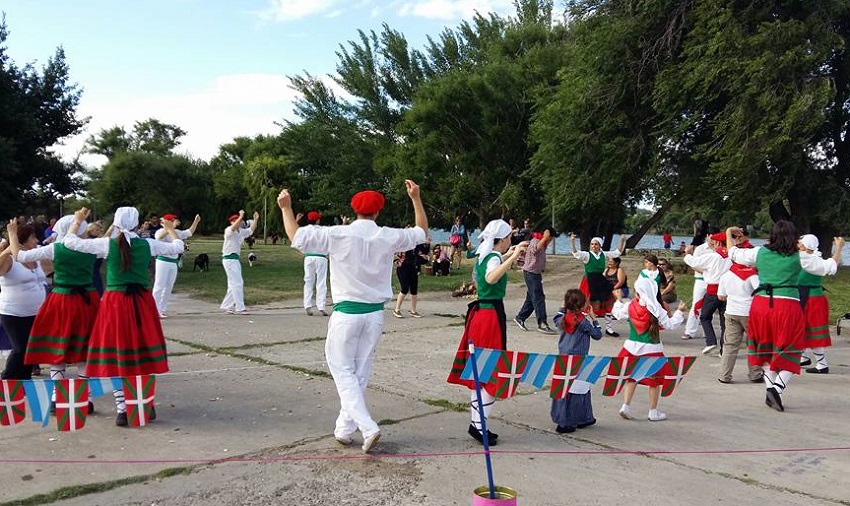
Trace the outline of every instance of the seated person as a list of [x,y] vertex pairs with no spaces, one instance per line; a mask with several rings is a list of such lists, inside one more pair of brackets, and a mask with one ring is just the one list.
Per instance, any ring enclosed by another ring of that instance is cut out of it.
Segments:
[[450,267],[450,260],[447,254],[441,245],[437,243],[432,250],[432,275],[443,275],[445,276],[449,275]]
[[675,277],[668,259],[661,258],[658,263],[658,268],[666,278],[666,285],[662,288],[660,292],[663,303],[671,304],[677,300],[676,285]]

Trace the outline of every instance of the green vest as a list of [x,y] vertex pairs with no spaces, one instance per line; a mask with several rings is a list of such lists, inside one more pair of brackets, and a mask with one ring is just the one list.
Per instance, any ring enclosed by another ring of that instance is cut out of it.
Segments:
[[649,329],[642,333],[638,333],[631,321],[629,321],[629,335],[628,339],[637,342],[651,344],[659,344],[659,341],[653,341]]
[[809,288],[809,296],[818,296],[823,295],[822,276],[811,274],[801,269],[798,282],[801,286]]
[[58,242],[53,244],[54,252],[54,291],[62,293],[72,286],[91,286],[93,282],[93,269],[96,259],[95,254],[84,253],[68,249],[64,244]]
[[121,256],[118,246],[117,239],[111,239],[109,243],[109,254],[107,258],[107,291],[123,291],[127,284],[138,284],[147,289],[149,276],[148,266],[151,258],[149,243],[144,239],[133,238],[130,245],[131,255],[131,268],[126,271],[121,271]]
[[605,271],[606,265],[606,259],[604,253],[601,253],[599,259],[595,258],[592,253],[588,252],[589,256],[589,261],[585,265],[585,273],[588,274],[593,273],[597,273],[601,274]]
[[[506,293],[506,289],[508,277],[506,273],[496,283],[492,284],[487,283],[486,278],[486,266],[490,259],[495,256],[501,258],[500,254],[496,252],[492,252],[486,256],[482,262],[476,267],[478,300],[485,300],[504,299]],[[484,303],[481,307],[492,307]]]
[[[797,287],[802,269],[800,263],[799,252],[795,252],[789,256],[779,254],[762,246],[757,253],[756,264],[759,277],[760,289],[768,285],[774,286],[772,295],[799,299],[799,293]],[[764,295],[763,289],[756,294]]]

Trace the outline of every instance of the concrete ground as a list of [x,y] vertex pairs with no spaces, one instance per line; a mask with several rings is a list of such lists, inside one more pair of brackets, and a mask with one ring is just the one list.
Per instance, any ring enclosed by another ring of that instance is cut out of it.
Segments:
[[[419,310],[425,317],[394,319],[387,304],[385,333],[380,344],[367,399],[374,418],[381,423],[383,436],[372,455],[364,457],[358,444],[342,448],[331,436],[339,402],[322,354],[328,318],[306,315],[297,300],[253,308],[250,316],[227,315],[211,304],[176,295],[164,327],[169,347],[171,372],[157,378],[158,420],[140,430],[115,427],[112,401],[102,397],[83,430],[66,434],[30,423],[0,430],[0,504],[125,505],[286,504],[313,505],[470,505],[472,490],[487,483],[482,448],[466,434],[469,413],[450,409],[468,402],[467,390],[444,383],[459,339],[466,300],[435,293],[421,296]],[[733,385],[716,381],[719,358],[701,356],[674,395],[661,401],[668,421],[622,420],[617,414],[622,399],[601,396],[601,381],[592,390],[596,426],[559,436],[549,417],[549,394],[523,385],[519,395],[495,405],[490,427],[501,436],[492,458],[496,482],[517,489],[521,505],[597,504],[734,504],[811,505],[850,504],[850,409],[847,404],[850,346],[845,332],[828,351],[831,374],[796,376],[783,399],[788,410],[781,414],[764,406],[764,386],[746,382],[744,359],[739,361]],[[565,289],[576,285],[580,269],[570,259],[555,259],[544,279],[550,320]],[[509,349],[557,353],[557,336],[521,330],[509,321]],[[679,330],[663,334],[667,355],[699,354],[703,341],[681,341]],[[593,355],[615,355],[623,339],[606,337],[591,346]],[[523,301],[524,286],[511,285],[505,305],[511,319]],[[632,408],[638,414],[646,413],[646,389],[639,388]],[[625,334],[625,322],[616,325]]]

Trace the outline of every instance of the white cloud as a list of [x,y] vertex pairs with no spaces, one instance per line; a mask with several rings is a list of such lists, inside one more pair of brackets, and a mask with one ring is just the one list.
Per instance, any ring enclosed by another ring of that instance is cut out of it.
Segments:
[[512,0],[422,0],[414,1],[397,2],[398,7],[397,12],[400,17],[420,17],[429,19],[444,20],[470,19],[477,12],[483,15],[494,12],[502,16],[510,16],[516,13]]
[[[344,10],[346,3],[342,0],[268,0],[268,4],[266,8],[258,13],[261,19],[280,22],[293,21],[317,15],[326,15],[330,17],[335,17],[340,15]],[[358,8],[372,2],[371,0],[366,0],[353,7]]]

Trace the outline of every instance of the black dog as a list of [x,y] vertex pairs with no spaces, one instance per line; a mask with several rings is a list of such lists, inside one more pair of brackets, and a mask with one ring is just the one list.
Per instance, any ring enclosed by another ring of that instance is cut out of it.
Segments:
[[207,272],[209,268],[209,257],[206,253],[202,253],[197,255],[195,259],[193,269],[193,273],[197,268],[202,272]]

